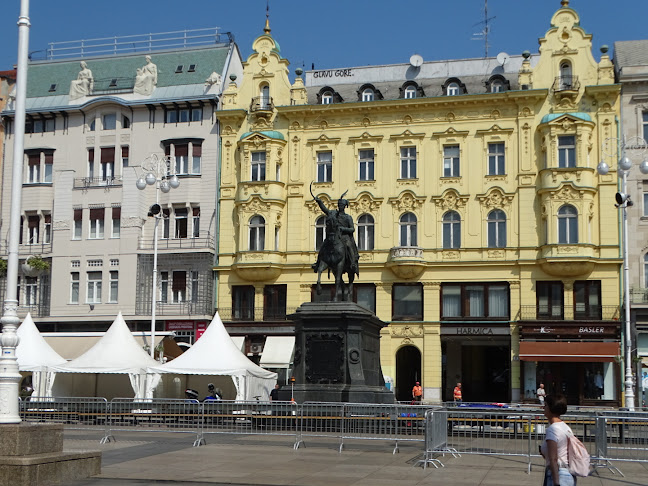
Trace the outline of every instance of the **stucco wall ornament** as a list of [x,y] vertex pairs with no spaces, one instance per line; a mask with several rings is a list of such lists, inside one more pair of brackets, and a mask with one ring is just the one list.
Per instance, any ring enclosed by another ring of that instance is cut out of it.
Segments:
[[435,204],[437,208],[443,210],[443,211],[460,209],[465,207],[468,201],[469,197],[460,195],[456,190],[452,189],[447,189],[442,196],[438,197],[432,197],[432,200]]
[[399,211],[414,211],[422,207],[425,200],[425,197],[419,197],[408,190],[400,195],[396,198],[390,198],[389,202],[393,207]]
[[269,211],[271,208],[271,204],[266,202],[261,201],[258,197],[254,197],[248,202],[243,203],[240,205],[240,209],[242,212],[253,213],[257,213],[265,211]]
[[514,194],[509,194],[505,193],[499,188],[491,188],[487,193],[482,195],[478,195],[477,198],[481,205],[486,208],[489,209],[506,207],[511,205],[514,198]]
[[399,338],[420,337],[424,336],[423,325],[414,325],[396,326],[392,325],[390,328],[391,336]]
[[551,199],[556,200],[560,200],[564,201],[582,199],[584,194],[580,191],[578,191],[569,184],[565,184],[559,190],[551,192]]

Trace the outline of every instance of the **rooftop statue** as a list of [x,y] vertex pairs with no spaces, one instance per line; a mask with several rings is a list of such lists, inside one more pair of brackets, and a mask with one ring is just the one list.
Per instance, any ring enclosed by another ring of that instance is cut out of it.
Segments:
[[141,68],[137,68],[137,74],[135,79],[134,92],[143,95],[150,95],[156,87],[158,78],[158,70],[156,65],[152,61],[151,56],[147,55],[145,58],[147,63]]
[[94,81],[92,71],[87,66],[85,60],[80,62],[81,71],[79,72],[76,80],[72,80],[70,86],[69,99],[74,100],[91,94],[94,88]]
[[[353,293],[353,283],[355,276],[359,276],[359,253],[353,235],[355,230],[353,219],[349,214],[345,213],[345,209],[349,204],[348,200],[344,199],[346,192],[339,198],[337,210],[329,210],[319,198],[313,195],[311,182],[311,194],[314,200],[326,216],[326,237],[319,251],[317,261],[311,266],[318,275],[317,282],[317,294],[321,294],[321,274],[326,269],[333,272],[335,279],[335,292],[333,300],[338,301],[342,300],[350,301]],[[342,278],[345,272],[348,277],[349,283],[347,288]]]

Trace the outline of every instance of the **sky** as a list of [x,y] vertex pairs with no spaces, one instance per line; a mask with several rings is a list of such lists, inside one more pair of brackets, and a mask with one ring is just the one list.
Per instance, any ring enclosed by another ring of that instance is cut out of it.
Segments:
[[[291,61],[291,71],[298,67],[321,69],[404,63],[415,53],[427,60],[482,58],[486,52],[483,40],[472,40],[484,27],[484,0],[423,0],[415,2],[388,0],[269,0],[272,35],[280,43],[282,56]],[[112,0],[108,2],[69,0],[31,0],[29,15],[31,22],[29,52],[45,50],[50,42],[56,42],[215,27],[233,34],[244,59],[251,53],[251,44],[263,31],[266,12],[266,0]],[[501,51],[515,56],[525,50],[538,52],[538,39],[549,29],[551,16],[560,6],[560,0],[490,0],[488,4],[489,26],[489,56],[495,57]],[[611,52],[616,40],[635,40],[647,38],[648,0],[571,0],[570,6],[578,12],[584,29],[593,35],[594,56],[598,60],[600,45],[608,44]],[[0,70],[10,70],[17,61],[19,0],[4,0],[0,19]]]

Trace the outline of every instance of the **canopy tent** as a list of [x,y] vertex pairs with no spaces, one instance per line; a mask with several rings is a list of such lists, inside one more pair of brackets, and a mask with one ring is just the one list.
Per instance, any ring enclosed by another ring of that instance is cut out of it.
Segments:
[[[202,336],[196,341],[194,345],[177,358],[163,365],[152,366],[148,368],[148,373],[165,373],[183,375],[227,375],[232,377],[236,390],[236,400],[251,400],[258,396],[267,398],[277,379],[277,374],[266,370],[256,365],[246,357],[228,334],[217,312]],[[148,384],[146,389],[153,388]]]
[[265,368],[290,368],[292,364],[295,344],[295,336],[267,336],[260,361],[260,365]]
[[132,334],[125,322],[120,312],[110,327],[94,346],[77,358],[65,364],[48,366],[48,371],[59,373],[129,374],[131,386],[135,393],[135,398],[143,398],[148,395],[144,387],[147,382],[155,384],[159,376],[146,379],[146,372],[147,368],[154,366],[158,363],[147,354]]
[[[95,345],[105,334],[105,332],[82,331],[76,332],[62,332],[46,332],[40,333],[46,342],[61,356],[69,361],[77,358],[82,355]],[[140,347],[147,348],[150,344],[150,331],[133,331],[132,334]],[[173,331],[156,331],[155,338],[155,343],[156,347],[163,341],[167,341],[175,335]]]
[[42,336],[32,320],[29,312],[16,332],[19,338],[19,343],[16,349],[16,354],[19,370],[22,372],[32,372],[32,379],[33,395],[37,397],[51,396],[51,383],[53,383],[53,373],[47,371],[47,366],[62,365],[67,361],[51,348]]

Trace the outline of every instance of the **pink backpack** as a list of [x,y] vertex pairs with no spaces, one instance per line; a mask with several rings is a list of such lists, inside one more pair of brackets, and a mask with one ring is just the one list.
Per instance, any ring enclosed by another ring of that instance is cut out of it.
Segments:
[[585,446],[579,439],[575,437],[571,429],[567,435],[568,468],[569,472],[574,476],[583,477],[589,476],[590,470],[590,456]]

